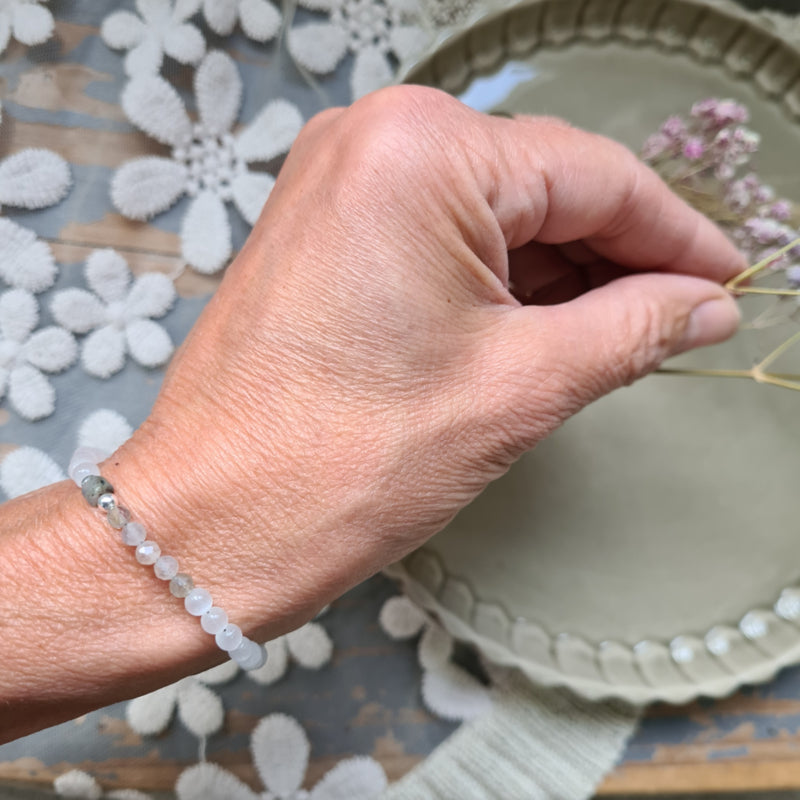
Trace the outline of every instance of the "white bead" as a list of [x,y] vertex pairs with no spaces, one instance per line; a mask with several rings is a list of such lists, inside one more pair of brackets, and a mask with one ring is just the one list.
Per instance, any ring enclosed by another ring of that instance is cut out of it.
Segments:
[[146,540],[146,531],[143,525],[137,522],[128,522],[121,530],[121,536],[123,544],[130,546],[138,546]]
[[244,638],[240,645],[234,650],[229,653],[230,657],[244,669],[249,671],[263,666],[267,659],[266,651],[263,647],[250,639]]
[[184,600],[185,607],[188,613],[194,616],[200,616],[206,613],[213,605],[212,597],[208,591],[202,588],[196,587],[188,594]]
[[217,633],[215,639],[218,646],[225,651],[230,651],[236,649],[244,638],[241,629],[236,624],[228,623],[219,633]]
[[139,564],[148,565],[154,565],[160,556],[160,548],[158,544],[152,541],[146,540],[136,547],[135,556]]
[[201,626],[205,632],[214,635],[220,632],[227,625],[228,621],[227,613],[221,607],[211,606],[200,618]]
[[154,572],[157,578],[164,580],[171,580],[178,572],[178,562],[174,557],[167,555],[161,555],[156,561],[154,565]]
[[80,487],[82,480],[89,475],[101,475],[97,464],[106,458],[107,454],[97,448],[85,447],[78,447],[74,453],[70,461],[68,468],[69,477]]

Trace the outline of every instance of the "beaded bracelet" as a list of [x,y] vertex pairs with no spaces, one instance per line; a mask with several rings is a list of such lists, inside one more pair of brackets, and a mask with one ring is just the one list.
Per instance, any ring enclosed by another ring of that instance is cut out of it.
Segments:
[[267,655],[264,647],[244,636],[239,626],[228,622],[227,614],[222,608],[213,605],[212,597],[206,589],[195,587],[190,575],[178,571],[178,561],[172,556],[162,555],[159,545],[148,538],[144,525],[131,520],[131,514],[127,509],[117,504],[113,486],[100,475],[98,463],[106,457],[101,451],[86,447],[78,447],[69,464],[68,474],[80,489],[90,506],[98,508],[106,513],[106,519],[111,527],[120,531],[122,543],[135,548],[135,557],[140,564],[153,566],[156,577],[169,583],[170,592],[176,597],[184,600],[184,606],[190,614],[199,618],[204,631],[215,636],[216,644],[245,670],[253,670],[265,665]]

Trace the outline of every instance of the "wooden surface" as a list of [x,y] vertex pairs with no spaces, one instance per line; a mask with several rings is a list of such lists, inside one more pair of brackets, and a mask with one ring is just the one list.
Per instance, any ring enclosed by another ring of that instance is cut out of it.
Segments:
[[[98,41],[90,3],[77,4],[79,13],[58,22],[56,43],[38,48],[32,55],[13,42],[0,62],[0,94],[6,107],[0,137],[0,158],[27,146],[51,147],[74,164],[77,188],[57,212],[30,214],[4,210],[11,218],[34,227],[53,244],[55,256],[66,270],[78,268],[92,248],[113,245],[126,256],[134,272],[156,269],[177,277],[181,297],[205,298],[219,281],[184,270],[180,259],[175,217],[146,224],[128,222],[112,211],[107,198],[110,172],[130,156],[160,152],[156,143],[127,126],[113,98],[123,83],[118,55],[109,55]],[[334,607],[329,625],[337,648],[334,667],[317,675],[295,669],[263,699],[251,684],[221,690],[229,710],[227,724],[230,740],[209,743],[209,757],[230,768],[257,787],[246,746],[247,736],[259,715],[278,709],[294,714],[308,728],[314,754],[308,776],[312,783],[341,756],[355,752],[372,754],[381,761],[392,779],[410,769],[453,730],[453,726],[431,717],[421,706],[413,643],[390,642],[376,627],[377,611],[393,590],[386,579],[378,578],[347,596]],[[602,785],[599,795],[800,788],[800,669],[791,669],[765,687],[750,689],[719,702],[701,702],[680,708],[655,707],[648,712],[623,761]],[[103,777],[104,785],[162,790],[171,785],[182,766],[196,760],[196,743],[179,742],[176,722],[169,734],[150,743],[128,730],[121,706],[94,713],[40,737],[0,747],[0,781],[15,781],[45,789],[60,772],[77,765]],[[275,51],[251,51],[245,59],[252,68],[269,67]],[[101,751],[79,743],[82,736],[104,742]],[[16,445],[14,436],[0,437],[3,450]],[[91,67],[84,64],[88,51],[98,55]],[[181,72],[177,80],[188,83],[188,72]],[[244,227],[237,228],[240,243]]]

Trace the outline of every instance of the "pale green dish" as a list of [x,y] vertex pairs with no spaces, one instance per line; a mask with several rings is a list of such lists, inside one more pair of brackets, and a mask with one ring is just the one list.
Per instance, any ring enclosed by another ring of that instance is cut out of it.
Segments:
[[[492,660],[521,667],[536,681],[567,686],[591,698],[614,696],[634,702],[685,702],[699,695],[722,696],[743,683],[766,680],[782,665],[800,661],[800,591],[791,588],[800,581],[800,494],[800,393],[733,380],[653,376],[584,410],[492,486],[425,547],[389,570],[458,637],[474,642]],[[733,97],[747,105],[764,140],[755,166],[780,194],[800,201],[800,54],[788,24],[778,36],[769,18],[754,15],[726,2],[704,3],[699,0],[538,0],[488,18],[449,41],[411,71],[406,80],[445,88],[480,110],[556,114],[580,126],[609,135],[635,148],[671,113],[685,113],[694,101],[709,96]],[[748,367],[766,342],[741,334],[733,342],[689,356],[694,365]],[[800,371],[800,356],[781,363],[784,371]]]

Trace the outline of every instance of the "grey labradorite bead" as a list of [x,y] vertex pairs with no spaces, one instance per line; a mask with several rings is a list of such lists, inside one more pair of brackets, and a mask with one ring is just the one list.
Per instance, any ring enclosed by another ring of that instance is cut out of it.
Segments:
[[179,573],[171,579],[169,586],[170,591],[175,597],[182,598],[187,597],[194,587],[194,584],[191,576],[185,573]]
[[91,506],[96,507],[101,496],[115,492],[113,486],[106,479],[101,476],[95,475],[89,475],[81,481],[81,491],[84,497]]

